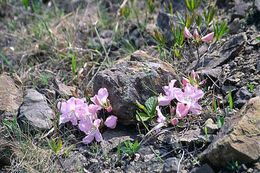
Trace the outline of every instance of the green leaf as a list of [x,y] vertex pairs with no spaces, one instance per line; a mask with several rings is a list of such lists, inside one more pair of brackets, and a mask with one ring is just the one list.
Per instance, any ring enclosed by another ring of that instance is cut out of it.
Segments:
[[158,103],[157,97],[151,97],[147,99],[145,103],[145,106],[150,116],[152,116],[152,119],[155,115],[156,109],[156,107]]
[[125,6],[121,8],[120,11],[121,16],[122,16],[126,19],[128,19],[129,15],[130,17],[131,12],[130,8],[127,6]]
[[217,116],[217,124],[218,128],[221,128],[224,124],[224,117],[222,116]]
[[185,25],[188,29],[191,25],[192,21],[192,19],[189,13],[186,13],[186,18]]
[[76,73],[77,62],[76,55],[75,54],[71,54],[71,66],[73,75],[77,74]]
[[217,23],[216,22],[213,26],[215,36],[217,40],[218,42],[222,36],[223,37],[226,33],[227,34],[229,29],[226,21],[222,21],[224,22]]
[[54,139],[50,139],[49,144],[49,145],[55,154],[58,154],[62,148],[62,140],[59,138],[56,144],[56,141]]
[[209,26],[212,21],[215,14],[216,10],[214,7],[210,6],[208,9],[207,13],[205,9],[203,15],[204,13],[204,16],[205,20],[207,25]]
[[231,91],[229,91],[228,96],[228,101],[230,110],[231,109],[233,109],[233,100]]
[[214,96],[213,99],[213,108],[215,113],[217,110],[217,102]]
[[150,120],[150,116],[145,113],[141,112],[136,111],[138,112],[136,112],[136,117],[137,121],[144,122]]
[[22,0],[22,2],[23,6],[27,9],[29,5],[29,0]]
[[201,27],[202,23],[202,17],[199,15],[198,15],[195,20],[196,23],[199,28]]
[[62,139],[60,138],[59,137],[56,149],[56,154],[58,154],[62,148]]
[[136,104],[140,110],[141,110],[148,114],[148,111],[145,106],[141,104],[137,101],[136,100]]

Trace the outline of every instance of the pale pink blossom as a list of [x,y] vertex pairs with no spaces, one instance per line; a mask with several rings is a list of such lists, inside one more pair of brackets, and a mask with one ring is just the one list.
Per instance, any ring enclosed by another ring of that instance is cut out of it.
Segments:
[[163,115],[159,107],[159,106],[156,107],[157,115],[157,122],[160,123],[164,123],[166,121],[166,117],[164,116]]
[[190,32],[187,28],[186,26],[184,29],[184,34],[185,38],[189,38],[187,39],[192,38],[193,38],[192,34]]
[[214,37],[214,32],[212,32],[206,35],[201,38],[202,41],[208,43],[212,42]]
[[101,121],[100,119],[96,119],[93,123],[91,127],[87,132],[87,134],[86,132],[87,136],[83,138],[83,143],[87,144],[91,143],[94,139],[98,142],[102,141],[103,139],[103,138],[99,130],[99,128]]
[[105,109],[109,112],[113,111],[112,110],[112,108],[108,99],[109,94],[106,88],[101,88],[98,90],[98,94],[91,98],[91,101],[96,105],[100,106],[100,107]]
[[176,126],[177,125],[179,121],[178,118],[172,118],[171,121],[170,121],[173,126]]
[[107,118],[104,124],[109,128],[114,129],[116,127],[118,118],[116,116],[112,115],[111,115],[108,117]]
[[176,110],[176,114],[181,118],[182,118],[188,114],[188,112],[190,112],[196,115],[200,114],[201,112],[202,107],[198,104],[199,99],[201,99],[202,98],[204,94],[202,90],[198,89],[198,88],[193,86],[189,83],[187,83],[184,89],[184,92],[180,90],[175,93],[176,98],[180,103],[177,104]]
[[194,39],[199,40],[200,40],[200,36],[197,29],[195,29],[193,35]]
[[171,102],[175,97],[175,92],[179,90],[181,90],[181,89],[174,87],[174,85],[176,81],[177,80],[171,80],[168,86],[164,86],[163,89],[165,93],[165,95],[160,95],[158,98],[158,102],[160,106],[166,106],[170,104]]
[[64,102],[59,102],[57,106],[61,113],[60,118],[59,124],[63,123],[70,122],[74,125],[77,125],[77,121],[83,117],[84,116],[85,116],[88,111],[88,106],[85,102],[85,99],[82,99],[71,97],[68,101]]

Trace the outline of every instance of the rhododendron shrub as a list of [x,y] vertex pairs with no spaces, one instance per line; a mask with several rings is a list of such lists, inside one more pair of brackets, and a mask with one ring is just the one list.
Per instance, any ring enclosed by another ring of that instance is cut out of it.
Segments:
[[160,104],[156,107],[157,115],[157,123],[158,123],[155,128],[156,129],[160,128],[168,123],[166,117],[162,114],[161,109],[164,106],[169,106],[170,108],[170,113],[171,117],[169,121],[172,125],[177,125],[179,121],[179,119],[183,119],[185,117],[189,114],[195,115],[199,115],[201,112],[202,108],[199,103],[199,100],[203,97],[204,93],[198,86],[205,82],[204,81],[200,82],[198,74],[193,71],[192,71],[190,76],[187,78],[183,78],[182,83],[182,88],[175,87],[176,80],[171,80],[168,86],[163,86],[164,94],[160,94],[158,98],[158,104]]
[[[102,125],[103,121],[101,118],[98,118],[98,112],[103,109],[104,109],[108,112],[112,112],[112,107],[109,100],[108,99],[109,94],[106,88],[101,88],[95,96],[90,99],[93,103],[87,103],[85,99],[76,98],[72,97],[68,100],[64,102],[59,102],[57,106],[61,113],[60,118],[59,124],[70,122],[75,126],[78,126],[79,130],[85,133],[86,135],[83,139],[83,143],[87,144],[91,143],[94,139],[98,142],[102,141],[102,136],[99,130],[100,126]],[[109,115],[106,119],[104,123],[105,126],[109,128],[113,129],[116,127],[117,121],[117,117],[113,115]]]

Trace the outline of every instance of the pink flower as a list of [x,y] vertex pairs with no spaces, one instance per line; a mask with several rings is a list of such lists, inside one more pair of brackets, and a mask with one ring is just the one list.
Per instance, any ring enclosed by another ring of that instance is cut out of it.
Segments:
[[184,29],[184,34],[185,38],[189,38],[187,39],[192,38],[193,38],[192,34],[190,32],[187,28],[186,26]]
[[108,117],[107,118],[104,124],[109,128],[114,129],[115,128],[117,124],[117,120],[118,118],[116,116],[112,115]]
[[190,107],[185,105],[184,103],[177,103],[176,111],[176,115],[177,114],[179,118],[183,118],[184,117],[188,114],[189,110]]
[[204,81],[206,80],[200,81],[199,75],[198,75],[193,69],[189,77],[188,75],[188,78],[184,78],[184,76],[182,80],[182,85],[185,87],[187,84],[188,83],[192,84],[193,86],[198,87],[206,82]]
[[105,88],[100,88],[98,92],[98,94],[91,98],[91,101],[96,105],[100,106],[100,107],[105,109],[109,112],[113,111],[112,110],[112,108],[108,99],[109,94],[108,93],[107,89]]
[[182,84],[184,87],[188,84],[186,83],[190,83],[190,80],[184,77],[183,76],[182,82]]
[[83,120],[80,120],[78,126],[80,130],[86,134],[88,134],[91,129],[92,129],[93,125],[93,120],[91,118],[87,118]]
[[195,87],[188,83],[187,83],[184,89],[184,92],[180,90],[181,91],[176,91],[175,95],[177,100],[181,103],[179,103],[177,104],[176,113],[180,118],[182,118],[187,115],[189,111],[194,114],[197,115],[201,113],[201,107],[198,103],[198,100],[202,98],[204,94],[203,91]]
[[80,119],[84,116],[85,116],[88,111],[88,106],[85,102],[85,99],[82,99],[71,97],[68,101],[64,102],[59,102],[57,106],[58,106],[58,110],[59,108],[61,113],[60,120],[59,124],[63,123],[70,122],[74,125],[78,125],[77,124],[78,119]]
[[166,117],[164,116],[163,115],[158,105],[156,108],[158,118],[157,116],[157,122],[160,123],[164,123],[166,121]]
[[99,130],[99,128],[101,121],[100,119],[96,119],[93,123],[91,128],[88,130],[86,134],[87,134],[87,136],[83,138],[83,143],[87,144],[91,143],[94,139],[98,142],[102,141],[103,139],[103,138]]
[[200,40],[200,36],[197,29],[195,29],[193,35],[194,39],[196,40]]
[[172,120],[171,118],[171,123],[174,127],[175,126],[178,124],[179,120],[177,118],[173,118]]
[[174,87],[174,85],[176,81],[177,80],[171,80],[168,86],[164,86],[163,89],[165,93],[165,95],[164,96],[160,95],[158,98],[158,102],[160,106],[165,106],[169,105],[171,101],[175,98],[175,92],[181,90],[181,89]]
[[214,37],[214,32],[212,32],[208,34],[201,38],[202,41],[208,43],[212,42]]

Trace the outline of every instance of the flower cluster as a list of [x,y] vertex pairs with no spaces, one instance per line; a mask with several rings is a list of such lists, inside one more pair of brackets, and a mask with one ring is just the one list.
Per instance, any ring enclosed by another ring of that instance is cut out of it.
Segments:
[[184,34],[185,38],[192,39],[197,40],[195,41],[200,41],[200,40],[204,42],[209,43],[213,41],[214,36],[214,32],[212,32],[202,37],[200,36],[197,29],[195,29],[193,35],[192,35],[190,31],[185,27],[184,30]]
[[[112,111],[112,107],[108,99],[108,92],[106,88],[103,88],[99,89],[98,94],[93,97],[90,99],[93,103],[90,104],[86,103],[86,99],[75,98],[73,97],[68,100],[65,102],[59,102],[58,105],[57,105],[61,113],[60,120],[59,124],[69,122],[76,126],[77,125],[80,130],[86,134],[87,135],[83,138],[83,142],[86,144],[91,143],[94,139],[99,142],[103,139],[99,129],[102,123],[102,119],[98,118],[98,113],[101,109],[105,109],[108,113]],[[116,127],[117,121],[117,117],[113,115],[111,115],[105,119],[104,125],[112,129]]]
[[[171,124],[176,125],[178,122],[178,120],[183,118],[189,113],[193,113],[191,114],[197,115],[201,113],[202,108],[199,104],[198,101],[203,97],[204,93],[201,89],[198,89],[198,76],[195,72],[191,72],[191,77],[187,78],[183,78],[182,82],[183,88],[183,89],[174,86],[176,82],[176,80],[171,80],[168,86],[164,86],[163,89],[165,93],[164,95],[160,95],[158,98],[159,107],[158,105],[156,109],[157,111],[157,117],[158,127],[162,127],[162,125],[166,123],[166,117],[163,115],[159,106],[166,106],[170,105],[170,113],[171,115],[175,114],[176,116],[177,117],[171,119]],[[176,108],[171,107],[171,104],[173,100],[177,101],[176,104]]]

